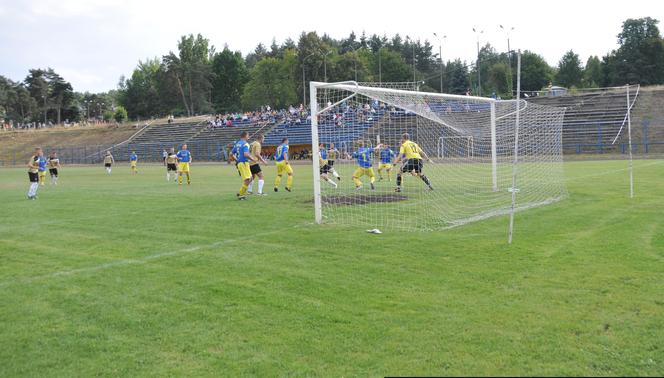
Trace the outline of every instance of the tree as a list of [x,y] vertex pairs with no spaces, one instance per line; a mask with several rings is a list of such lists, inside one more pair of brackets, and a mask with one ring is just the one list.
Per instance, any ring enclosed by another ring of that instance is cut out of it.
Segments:
[[447,92],[451,94],[465,94],[470,85],[470,83],[467,65],[459,59],[447,63],[445,73],[445,87]]
[[[215,55],[212,64],[212,71],[215,76],[213,81],[212,96],[214,107],[218,112],[225,112],[238,111],[242,110],[241,105],[241,98],[245,86],[249,80],[249,70],[246,68],[245,63],[240,52],[232,52],[227,47],[222,52]],[[276,41],[272,44],[276,47]],[[279,54],[283,57],[283,52]]]
[[31,95],[41,106],[44,116],[44,123],[48,123],[48,111],[52,109],[56,110],[56,116],[51,120],[57,123],[61,123],[62,117],[62,110],[72,105],[74,95],[72,86],[52,69],[49,68],[45,70],[41,69],[33,69],[29,70],[29,75],[26,77],[25,82]]
[[[412,80],[412,71],[405,61],[404,57],[399,53],[387,48],[382,48],[376,56],[375,61],[374,80],[377,81],[379,74],[379,66],[381,71],[380,75],[383,82],[403,82]],[[380,66],[378,63],[378,58],[380,58]]]
[[[553,74],[553,70],[546,62],[542,56],[527,50],[522,53],[521,60],[521,87],[522,91],[538,91],[546,87],[551,81]],[[516,79],[516,73],[512,76]]]
[[182,102],[188,115],[191,116],[199,112],[205,112],[210,110],[210,95],[212,74],[210,62],[210,57],[214,49],[209,46],[209,41],[199,34],[195,37],[192,35],[181,37],[178,46],[179,54],[177,55],[172,52],[162,58],[167,71],[172,79],[175,83],[181,97]]
[[623,85],[627,83],[650,85],[664,83],[664,43],[657,25],[660,21],[647,17],[638,19],[629,19],[623,22],[622,30],[618,37],[618,42],[620,46],[617,51],[613,51],[607,60],[610,64],[605,68],[614,71],[606,73],[605,77],[611,81],[607,85]]
[[251,72],[251,78],[245,87],[242,97],[242,104],[245,109],[256,109],[265,105],[269,105],[274,108],[284,108],[296,102],[297,98],[292,70],[295,63],[295,54],[290,49],[283,60],[279,60],[275,58],[266,58],[258,62]]
[[119,101],[132,117],[141,117],[145,118],[162,113],[161,98],[159,88],[159,72],[163,68],[161,63],[158,58],[154,58],[139,62],[130,79],[124,80],[121,87]]
[[602,82],[602,65],[600,59],[596,56],[590,56],[587,61],[583,73],[583,87],[599,87]]
[[583,69],[578,55],[571,50],[570,50],[560,59],[558,66],[558,70],[555,76],[556,83],[564,87],[568,88],[581,86],[583,79]]
[[127,111],[124,107],[120,106],[118,106],[115,111],[114,116],[114,120],[115,118],[116,122],[121,123],[125,121],[128,117]]
[[498,62],[491,65],[488,70],[488,78],[486,88],[488,93],[486,94],[493,93],[503,98],[511,98],[512,95],[511,90],[511,77],[510,68],[507,62]]

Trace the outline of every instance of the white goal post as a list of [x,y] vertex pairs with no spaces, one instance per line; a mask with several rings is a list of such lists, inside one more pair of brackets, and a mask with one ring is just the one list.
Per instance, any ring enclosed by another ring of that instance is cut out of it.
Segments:
[[[310,82],[310,96],[315,222],[372,227],[417,230],[439,230],[510,212],[511,208],[513,155],[519,153],[520,177],[518,210],[551,203],[565,197],[566,191],[562,174],[562,124],[564,109],[528,103],[520,99],[519,113],[521,121],[519,146],[515,149],[515,121],[517,114],[517,101],[415,91],[348,82],[334,83]],[[421,160],[400,161],[398,166],[391,166],[390,152],[398,155],[404,135],[417,144],[422,152]],[[333,142],[338,150],[341,145],[351,156],[337,153],[333,167],[319,165],[319,144],[329,151]],[[341,181],[334,180],[332,174],[341,176]]]

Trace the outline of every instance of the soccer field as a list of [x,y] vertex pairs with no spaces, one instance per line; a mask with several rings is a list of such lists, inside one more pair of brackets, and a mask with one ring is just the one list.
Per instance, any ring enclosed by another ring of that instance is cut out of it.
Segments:
[[162,166],[139,166],[140,175],[129,175],[129,165],[117,165],[109,177],[102,167],[63,167],[59,187],[41,187],[36,202],[24,199],[28,186],[26,169],[0,169],[3,217],[0,233],[0,376],[180,375],[343,376],[424,375],[663,375],[664,366],[664,160],[635,161],[636,198],[630,200],[626,161],[576,162],[565,164],[569,199],[517,214],[514,245],[507,245],[507,217],[498,217],[441,232],[367,234],[365,230],[331,225],[314,226],[310,166],[295,166],[294,193],[271,191],[275,167],[267,168],[266,190],[270,195],[241,202],[234,196],[241,182],[233,166],[225,165],[192,165],[192,186],[167,184]]

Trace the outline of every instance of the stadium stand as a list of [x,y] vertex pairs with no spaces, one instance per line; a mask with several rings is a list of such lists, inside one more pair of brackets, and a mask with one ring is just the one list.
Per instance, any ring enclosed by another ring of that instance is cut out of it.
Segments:
[[[319,129],[322,135],[328,135],[329,137],[321,137],[321,143],[334,143],[340,147],[347,144],[352,141],[361,138],[364,134],[370,128],[384,116],[386,110],[380,109],[374,109],[370,110],[366,109],[359,110],[349,108],[332,113],[329,118],[319,120]],[[311,119],[306,119],[293,122],[285,121],[275,126],[270,133],[266,135],[265,142],[265,146],[275,146],[279,144],[284,137],[288,137],[291,145],[311,145]]]
[[[626,130],[624,126],[627,111],[626,92],[624,88],[615,89],[582,91],[578,93],[555,96],[540,96],[527,98],[529,102],[540,104],[567,108],[563,126],[563,145],[565,153],[610,153],[621,152],[621,145],[626,136]],[[629,89],[632,100],[636,102],[638,86],[634,86]],[[614,145],[615,136],[620,136]]]

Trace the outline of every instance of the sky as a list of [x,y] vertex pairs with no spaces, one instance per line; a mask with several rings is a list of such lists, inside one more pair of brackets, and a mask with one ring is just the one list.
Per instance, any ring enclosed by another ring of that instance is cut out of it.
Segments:
[[573,49],[584,61],[591,55],[603,55],[617,47],[617,35],[625,19],[649,16],[664,21],[664,5],[658,0],[633,0],[629,2],[565,0],[547,1],[440,1],[352,1],[342,0],[320,1],[282,0],[264,1],[136,0],[0,0],[0,74],[16,81],[24,80],[30,68],[52,68],[72,84],[76,91],[100,92],[115,89],[121,75],[130,76],[138,61],[161,56],[177,48],[177,40],[184,34],[201,33],[219,50],[226,45],[245,54],[253,50],[260,41],[268,47],[274,37],[279,44],[289,36],[296,41],[302,31],[317,31],[321,36],[324,32],[336,39],[347,37],[352,32],[391,36],[395,33],[417,39],[429,39],[437,53],[440,42],[432,33],[447,37],[443,40],[443,56],[445,60],[458,58],[469,61],[475,58],[477,36],[472,29],[481,30],[480,44],[490,43],[499,51],[507,51],[507,34],[499,28],[501,24],[508,29],[515,28],[509,35],[512,49],[530,50],[541,54],[551,65],[555,65],[566,51]]

